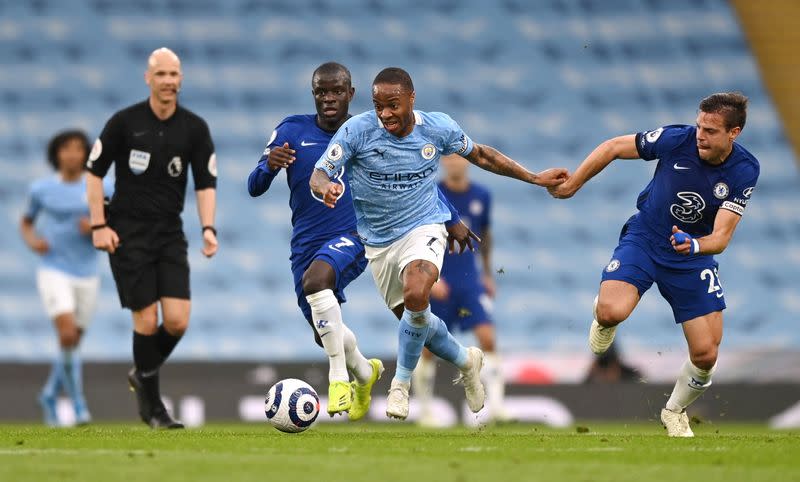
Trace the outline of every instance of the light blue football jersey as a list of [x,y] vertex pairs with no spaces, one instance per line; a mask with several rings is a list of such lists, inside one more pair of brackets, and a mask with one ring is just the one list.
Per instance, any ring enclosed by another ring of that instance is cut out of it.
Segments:
[[[93,246],[91,236],[79,233],[79,218],[89,216],[89,208],[86,193],[86,179],[84,175],[78,182],[64,182],[57,174],[34,182],[30,186],[28,205],[24,215],[28,219],[36,221],[37,231],[49,244],[49,251],[40,258],[43,267],[55,269],[77,277],[89,277],[97,274],[97,251]],[[104,181],[104,194],[109,197],[113,191],[113,180]]]
[[454,120],[444,113],[414,111],[415,123],[413,131],[407,137],[399,138],[387,132],[373,110],[353,117],[343,124],[331,140],[326,151],[314,167],[333,177],[344,167],[349,179],[357,221],[357,229],[365,244],[378,247],[388,245],[420,225],[443,223],[451,219],[451,213],[444,201],[439,198],[437,185],[440,156],[456,153],[465,157],[473,150],[473,143]]

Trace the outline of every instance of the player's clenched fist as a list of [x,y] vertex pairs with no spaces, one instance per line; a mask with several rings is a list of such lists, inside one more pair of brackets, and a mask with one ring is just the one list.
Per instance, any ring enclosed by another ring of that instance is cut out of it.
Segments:
[[332,182],[328,184],[327,188],[324,192],[323,200],[325,205],[333,209],[338,199],[342,194],[344,189],[342,185],[338,183]]
[[94,230],[92,233],[92,238],[93,244],[96,249],[108,252],[113,254],[121,242],[116,232],[109,227],[105,227],[103,228]]
[[569,179],[569,171],[564,168],[551,168],[537,174],[535,182],[537,185],[548,188],[557,186],[562,184]]
[[295,150],[290,148],[288,142],[285,142],[282,146],[271,148],[268,157],[268,165],[269,169],[274,171],[283,168],[289,167],[295,160]]

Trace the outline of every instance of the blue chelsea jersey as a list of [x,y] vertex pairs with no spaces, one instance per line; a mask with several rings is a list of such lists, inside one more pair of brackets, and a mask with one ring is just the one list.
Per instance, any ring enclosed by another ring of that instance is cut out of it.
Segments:
[[316,122],[316,115],[292,115],[283,120],[273,132],[255,170],[250,175],[248,182],[248,189],[251,195],[256,196],[266,191],[279,171],[270,171],[267,162],[270,149],[288,144],[290,148],[295,150],[295,160],[286,170],[290,196],[289,203],[292,213],[292,222],[293,230],[291,242],[292,260],[295,261],[312,254],[325,242],[342,233],[355,233],[356,227],[351,193],[343,166],[332,173],[332,179],[345,187],[334,209],[326,207],[320,199],[310,191],[309,182],[315,163],[323,154],[334,133],[320,129]]
[[[471,182],[468,189],[463,192],[450,191],[444,182],[439,184],[439,188],[459,213],[461,219],[469,228],[480,236],[490,227],[491,196],[488,190],[481,185]],[[460,254],[446,252],[444,259],[441,276],[455,289],[461,286],[467,287],[482,283],[480,278],[481,270],[478,261],[480,242],[475,252],[468,250]]]
[[636,145],[641,158],[647,160],[659,159],[653,178],[639,196],[637,203],[638,212],[628,225],[633,232],[640,231],[654,242],[650,247],[659,259],[666,262],[690,263],[703,255],[686,256],[676,253],[669,242],[673,225],[695,237],[708,236],[713,230],[716,215],[720,209],[726,209],[739,215],[743,214],[754,190],[759,174],[759,163],[756,158],[740,145],[734,142],[732,152],[721,165],[712,165],[700,159],[696,143],[696,127],[684,125],[670,125],[655,130],[642,132],[636,135]]
[[473,142],[450,117],[443,113],[414,111],[414,128],[409,135],[399,138],[386,131],[373,110],[351,117],[339,130],[315,166],[333,177],[344,167],[349,174],[359,234],[368,246],[387,246],[420,225],[443,223],[452,219],[446,201],[440,198],[436,188],[440,156],[455,153],[466,156],[473,150]]

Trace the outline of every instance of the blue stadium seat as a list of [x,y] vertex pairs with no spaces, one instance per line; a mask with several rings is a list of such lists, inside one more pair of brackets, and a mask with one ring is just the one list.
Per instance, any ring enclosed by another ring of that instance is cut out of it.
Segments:
[[[210,122],[220,164],[219,203],[220,254],[215,260],[203,260],[191,193],[185,210],[193,273],[193,326],[175,356],[186,359],[310,359],[320,355],[296,306],[288,262],[289,219],[287,190],[282,174],[266,197],[250,199],[245,181],[273,127],[287,114],[313,112],[309,76],[317,64],[334,59],[350,66],[357,91],[353,113],[371,108],[369,85],[377,70],[390,64],[405,67],[414,75],[419,109],[448,111],[478,142],[492,144],[537,170],[554,165],[575,166],[596,144],[609,137],[675,123],[693,123],[698,99],[714,91],[740,89],[751,98],[749,122],[740,140],[763,161],[757,193],[730,250],[719,258],[729,307],[725,346],[746,347],[754,338],[780,346],[800,347],[800,334],[785,325],[800,316],[800,221],[797,206],[797,167],[738,23],[725,0],[578,0],[482,2],[478,0],[410,0],[399,4],[382,0],[116,0],[70,1],[0,2],[0,181],[5,220],[15,225],[23,208],[27,183],[48,172],[43,160],[45,143],[54,132],[69,126],[81,126],[95,136],[114,111],[148,96],[142,77],[148,52],[167,44],[182,56],[185,75],[182,102]],[[652,175],[653,163],[626,161],[616,163],[568,203],[551,200],[543,191],[477,171],[473,175],[495,194],[495,258],[499,293],[495,308],[501,347],[508,351],[583,350],[592,299],[623,222],[634,212],[636,196]],[[38,360],[55,351],[55,341],[35,291],[34,261],[12,228],[0,235],[0,358]],[[368,273],[350,288],[344,311],[366,353],[388,355],[395,351],[395,321],[379,300]],[[131,330],[128,314],[119,310],[106,261],[102,258],[103,290],[98,313],[84,344],[87,358],[129,359]],[[624,330],[624,344],[637,348],[680,344],[665,302],[650,292]],[[408,16],[407,11],[428,11],[427,15]]]

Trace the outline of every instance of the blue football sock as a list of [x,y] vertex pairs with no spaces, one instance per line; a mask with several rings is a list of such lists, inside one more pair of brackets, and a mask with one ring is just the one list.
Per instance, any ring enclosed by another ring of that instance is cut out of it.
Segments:
[[432,315],[429,307],[422,311],[414,312],[406,309],[399,323],[398,340],[398,360],[395,378],[402,382],[410,383],[411,375],[415,368],[420,357],[428,332],[428,320]]
[[53,361],[50,373],[41,393],[42,398],[51,399],[55,399],[59,394],[61,389],[64,385],[64,376],[63,359],[60,352]]
[[431,313],[430,317],[428,334],[425,345],[431,352],[441,358],[454,364],[459,368],[463,368],[466,365],[468,357],[466,348],[457,341],[448,330],[446,324],[439,318]]
[[65,391],[72,401],[76,414],[86,411],[86,402],[83,394],[82,377],[82,367],[81,360],[77,351],[72,349],[63,349],[61,353],[63,361],[65,387]]

